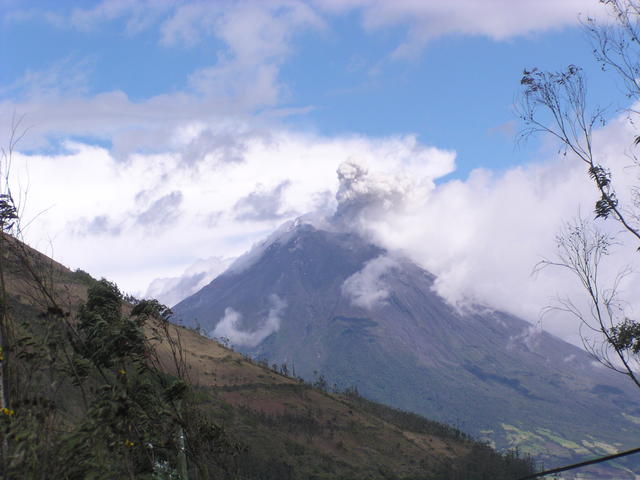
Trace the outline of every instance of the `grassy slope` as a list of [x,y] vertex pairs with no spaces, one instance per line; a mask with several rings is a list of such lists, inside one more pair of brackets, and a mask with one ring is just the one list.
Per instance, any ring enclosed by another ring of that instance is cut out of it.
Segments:
[[187,330],[182,330],[182,339],[187,355],[191,379],[207,396],[221,423],[257,451],[284,464],[293,465],[302,478],[312,478],[313,474],[332,479],[337,473],[363,476],[378,476],[385,472],[406,475],[426,473],[423,466],[435,466],[448,459],[469,453],[469,445],[459,440],[403,429],[358,406],[357,400],[338,395],[324,393],[294,379],[285,377],[252,362],[212,341]]
[[424,471],[420,465],[442,465],[442,460],[468,454],[470,447],[453,433],[446,437],[399,427],[366,410],[358,399],[322,392],[297,380],[283,376],[250,361],[230,350],[189,330],[180,329],[191,381],[212,399],[212,406],[221,422],[255,448],[263,450],[271,456],[292,464],[297,464],[309,473],[325,471],[325,458],[353,473],[367,471],[372,474],[385,471],[407,474],[416,474]]

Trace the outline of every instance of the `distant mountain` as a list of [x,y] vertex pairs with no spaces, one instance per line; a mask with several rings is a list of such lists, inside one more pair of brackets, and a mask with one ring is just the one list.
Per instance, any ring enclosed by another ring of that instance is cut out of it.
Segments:
[[[464,312],[455,310],[433,291],[434,276],[412,263],[364,241],[356,235],[319,229],[299,221],[280,231],[237,262],[208,285],[173,307],[177,319],[185,325],[202,327],[212,337],[225,338],[239,350],[272,363],[282,364],[311,381],[319,375],[341,387],[356,386],[366,397],[454,425],[501,448],[515,447],[544,461],[547,466],[576,458],[589,457],[640,445],[640,395],[623,378],[599,366],[583,351],[511,315],[480,307]],[[622,463],[613,478],[632,478]]]
[[197,261],[185,270],[180,277],[157,278],[150,283],[144,296],[146,298],[154,298],[166,305],[172,305],[177,303],[183,299],[196,292],[209,283],[217,276],[228,268],[234,259],[229,258],[212,257],[205,259],[201,259]]

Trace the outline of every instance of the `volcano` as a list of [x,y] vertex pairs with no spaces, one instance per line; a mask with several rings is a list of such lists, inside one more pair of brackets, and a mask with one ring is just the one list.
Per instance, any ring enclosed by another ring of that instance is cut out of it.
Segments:
[[[228,270],[199,291],[173,307],[178,323],[199,328],[249,355],[286,367],[308,381],[322,380],[339,388],[356,387],[362,396],[454,425],[499,448],[517,447],[550,465],[566,460],[605,454],[640,445],[640,407],[638,392],[622,377],[597,364],[586,352],[514,316],[482,306],[469,307],[462,311],[448,304],[434,291],[434,276],[407,259],[369,243],[356,234],[324,229],[299,220],[288,224],[233,264]],[[616,478],[621,478],[626,467],[621,465]]]

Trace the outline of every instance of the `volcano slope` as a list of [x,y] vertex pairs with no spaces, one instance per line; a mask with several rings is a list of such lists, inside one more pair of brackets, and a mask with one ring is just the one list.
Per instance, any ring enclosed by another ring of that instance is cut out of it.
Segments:
[[[620,376],[595,364],[587,353],[511,315],[481,307],[458,312],[433,291],[434,276],[409,261],[390,254],[352,234],[327,231],[299,221],[285,227],[236,262],[229,270],[173,308],[179,323],[204,330],[209,335],[227,340],[245,354],[281,365],[310,381],[334,383],[340,388],[356,386],[365,397],[454,425],[499,448],[518,448],[550,466],[640,445],[640,405],[637,392]],[[630,475],[624,463],[611,478],[623,478]],[[594,469],[597,479],[607,474]]]

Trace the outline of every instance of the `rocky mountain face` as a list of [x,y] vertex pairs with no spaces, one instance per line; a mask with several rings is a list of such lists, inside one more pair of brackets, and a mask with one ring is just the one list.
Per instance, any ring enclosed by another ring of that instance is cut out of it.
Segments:
[[[412,263],[370,244],[353,234],[320,230],[308,224],[295,223],[237,261],[229,270],[173,308],[179,323],[200,327],[212,337],[225,338],[239,351],[282,365],[310,381],[321,375],[330,383],[342,388],[354,386],[368,398],[450,423],[500,448],[517,447],[545,462],[547,466],[572,459],[600,455],[640,445],[640,396],[624,378],[594,364],[593,359],[582,350],[536,328],[515,316],[481,307],[458,311],[433,292],[434,276]],[[624,463],[619,463],[614,478],[634,478]]]

